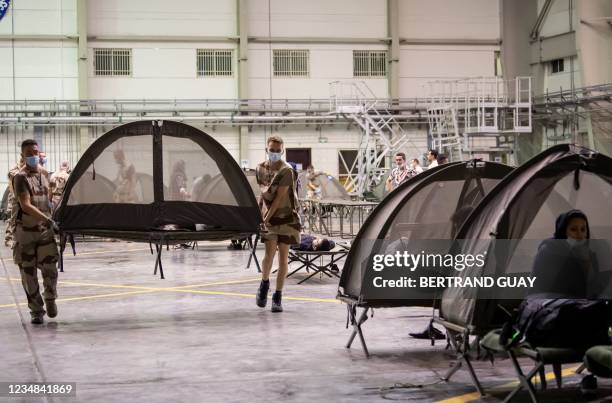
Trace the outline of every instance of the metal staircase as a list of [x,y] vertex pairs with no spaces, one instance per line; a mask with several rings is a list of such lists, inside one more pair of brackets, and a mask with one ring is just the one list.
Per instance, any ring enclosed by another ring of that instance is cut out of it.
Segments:
[[435,106],[427,109],[427,114],[430,131],[432,138],[432,148],[439,150],[445,150],[450,161],[463,160],[463,154],[461,146],[461,137],[459,133],[457,118],[457,113],[456,109],[450,106]]
[[516,147],[516,136],[520,133],[530,133],[532,129],[532,112],[531,77],[517,77],[512,80],[504,80],[498,77],[482,77],[459,80],[434,81],[428,84],[430,96],[427,113],[432,141],[432,147],[447,155],[450,161],[462,160],[466,157],[488,155],[490,159],[506,154],[512,154]]
[[348,180],[344,187],[353,194],[359,196],[372,189],[381,181],[388,171],[384,163],[386,158],[397,152],[402,151],[409,155],[418,155],[424,151],[426,144],[417,145],[402,128],[391,110],[391,106],[388,100],[379,100],[364,81],[335,81],[330,84],[330,113],[347,115],[362,129],[362,133],[356,159],[348,164],[340,153],[340,159],[348,175]]

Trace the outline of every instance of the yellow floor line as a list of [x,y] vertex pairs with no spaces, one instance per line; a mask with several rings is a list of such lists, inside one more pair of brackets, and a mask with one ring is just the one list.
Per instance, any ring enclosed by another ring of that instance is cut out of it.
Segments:
[[[80,286],[87,286],[104,288],[133,289],[134,291],[93,295],[89,296],[57,299],[58,302],[63,301],[73,301],[112,297],[147,293],[152,292],[178,292],[196,294],[233,296],[254,298],[256,294],[239,293],[235,292],[213,291],[194,290],[190,288],[220,285],[228,285],[260,281],[260,277],[250,279],[205,283],[172,287],[152,287],[90,283],[66,281],[60,281],[57,283],[61,285]],[[340,301],[330,298],[298,297],[286,296],[285,300],[313,302],[340,303]],[[14,307],[16,304],[3,304],[0,308]],[[22,279],[14,278],[10,278],[11,281],[20,282]],[[27,305],[25,302],[19,305]]]
[[[150,251],[150,248],[132,248],[134,249],[116,250],[96,250],[88,252],[76,253],[78,254],[74,255],[67,248],[64,255],[64,259],[73,258],[77,258],[81,256],[93,255],[97,254],[116,253],[121,253],[133,251]],[[13,261],[13,255],[9,255],[7,256],[0,256],[0,258],[8,260]]]
[[[473,401],[481,398],[481,395],[477,392],[470,393],[458,396],[443,400],[438,401],[435,403],[464,403]],[[488,390],[495,393],[502,392],[508,388],[508,393],[515,387],[518,385],[519,381],[515,381],[494,387]],[[579,367],[572,367],[562,370],[561,376],[564,377],[574,374]],[[553,371],[545,374],[545,379],[548,381],[554,380],[555,378]],[[535,383],[534,381],[535,386],[539,385],[539,377],[534,377]]]
[[[71,301],[86,300],[100,298],[118,297],[119,296],[132,295],[148,293],[157,292],[154,290],[141,290],[139,291],[133,291],[117,293],[101,294],[85,296],[78,297],[60,298],[56,299],[56,302],[64,302]],[[6,304],[0,305],[0,308],[16,307],[16,304],[12,303],[10,304]],[[27,302],[23,302],[18,304],[22,306],[27,305]]]
[[[183,289],[161,288],[153,288],[149,289],[143,289],[135,291],[131,291],[103,294],[99,294],[87,296],[64,298],[59,298],[55,301],[61,302],[85,300],[101,298],[118,297],[123,296],[159,292],[177,292],[191,294],[218,295],[227,296],[233,296],[254,298],[255,294],[238,293],[234,292],[208,291]],[[313,302],[342,303],[336,299],[324,298],[297,297],[284,297],[285,300]],[[0,305],[0,308],[4,308],[15,307],[15,303]],[[28,305],[24,302],[18,305]]]
[[[197,294],[216,295],[236,296],[254,298],[256,294],[237,293],[233,292],[213,291],[194,290],[178,289],[169,289],[168,291],[191,293]],[[336,299],[326,298],[296,297],[283,297],[283,299],[287,300],[300,301],[317,302],[338,303],[342,302]]]
[[237,284],[255,282],[261,281],[261,276],[256,278],[241,280],[237,280],[218,282],[189,285],[173,287],[171,288],[174,289],[190,288],[201,287],[219,285],[226,285]]
[[[256,278],[241,280],[235,280],[218,282],[204,283],[171,287],[151,287],[143,286],[123,285],[119,285],[103,283],[91,283],[68,281],[58,281],[58,284],[62,285],[77,286],[84,286],[106,288],[133,289],[156,291],[161,291],[163,290],[168,291],[176,289],[193,288],[220,285],[228,285],[260,281],[262,278]],[[21,279],[17,278],[10,278],[10,281],[21,282]]]

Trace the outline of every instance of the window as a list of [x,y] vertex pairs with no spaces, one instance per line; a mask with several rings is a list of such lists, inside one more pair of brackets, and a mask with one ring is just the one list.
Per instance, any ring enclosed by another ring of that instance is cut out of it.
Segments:
[[497,77],[503,77],[502,66],[501,52],[499,51],[495,51],[494,54],[494,75]]
[[381,51],[353,50],[353,77],[385,77],[387,73],[387,51]]
[[555,59],[550,62],[551,66],[551,72],[554,73],[559,73],[564,71],[564,60],[562,59]]
[[131,57],[132,49],[112,48],[94,48],[94,74],[97,76],[131,76]]
[[275,77],[307,77],[309,74],[309,50],[273,50],[273,73]]
[[197,49],[197,75],[200,77],[231,77],[233,74],[233,51],[230,49]]

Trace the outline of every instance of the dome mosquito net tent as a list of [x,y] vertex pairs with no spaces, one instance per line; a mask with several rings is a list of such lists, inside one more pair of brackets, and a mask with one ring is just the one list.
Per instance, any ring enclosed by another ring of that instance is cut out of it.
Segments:
[[[262,219],[251,187],[240,167],[226,149],[209,135],[189,125],[171,121],[139,121],[117,127],[97,139],[85,152],[78,162],[67,182],[61,202],[53,215],[64,235],[78,234],[132,240],[159,244],[176,241],[207,240],[219,240],[250,236],[257,233]],[[194,187],[202,177],[217,177],[229,191],[221,197],[217,194],[199,194],[196,201],[192,198]]]
[[[367,355],[367,349],[363,341],[360,326],[365,320],[368,310],[372,308],[410,306],[433,306],[436,295],[435,290],[412,288],[378,288],[373,286],[374,278],[380,274],[374,267],[372,260],[375,255],[388,255],[400,251],[438,248],[442,250],[451,246],[450,242],[469,213],[498,182],[510,172],[513,168],[499,163],[472,160],[465,162],[455,162],[430,169],[410,179],[388,195],[369,216],[360,230],[352,246],[343,268],[337,297],[348,305],[349,316],[354,327],[348,347],[357,333],[360,337]],[[356,318],[358,307],[364,308],[360,318]],[[387,273],[385,278],[395,275]]]

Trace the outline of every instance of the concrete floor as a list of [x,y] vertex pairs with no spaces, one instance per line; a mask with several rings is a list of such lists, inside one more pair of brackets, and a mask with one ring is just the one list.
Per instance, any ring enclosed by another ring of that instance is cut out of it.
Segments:
[[[117,401],[142,402],[245,402],[275,401],[292,402],[339,402],[399,400],[406,401],[475,401],[479,399],[465,370],[458,372],[451,382],[385,392],[381,389],[400,383],[414,385],[434,383],[453,361],[442,342],[433,347],[428,342],[411,339],[406,334],[411,330],[425,328],[430,309],[381,309],[363,326],[372,357],[366,360],[357,342],[350,351],[343,347],[350,332],[345,329],[345,306],[335,300],[338,279],[316,278],[301,285],[296,284],[304,276],[299,274],[289,279],[284,294],[285,313],[275,314],[255,306],[254,295],[260,279],[254,269],[245,270],[247,251],[227,251],[226,242],[200,244],[199,250],[173,250],[164,253],[165,281],[152,274],[154,260],[145,244],[117,242],[78,243],[78,256],[66,256],[66,272],[60,273],[58,306],[60,315],[41,326],[31,326],[17,267],[13,263],[8,249],[0,248],[0,382],[48,381],[77,382],[77,398],[52,399],[52,401],[106,402]],[[499,401],[514,380],[509,362],[505,360],[492,365],[488,362],[476,362],[477,373],[486,389],[502,386],[495,396],[488,396],[483,401]],[[564,381],[571,387],[560,392],[547,392],[541,401],[580,401],[575,385],[581,379],[570,371]],[[612,383],[600,380],[601,397],[612,394]],[[524,394],[515,401],[528,401]],[[15,398],[7,399],[1,401],[21,401]],[[39,398],[22,401],[44,401]],[[20,305],[15,305],[14,293]]]

